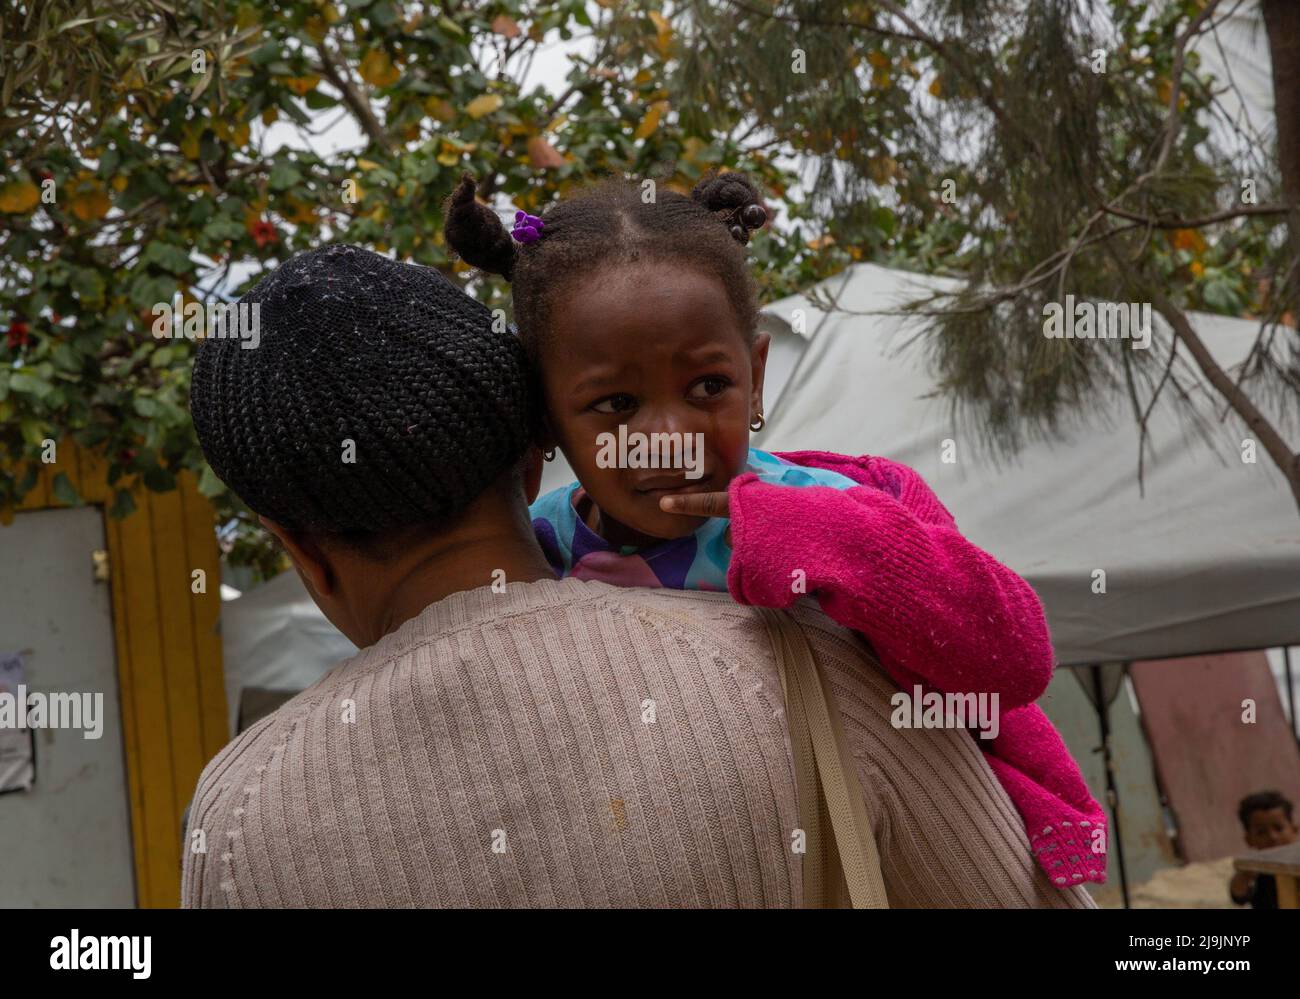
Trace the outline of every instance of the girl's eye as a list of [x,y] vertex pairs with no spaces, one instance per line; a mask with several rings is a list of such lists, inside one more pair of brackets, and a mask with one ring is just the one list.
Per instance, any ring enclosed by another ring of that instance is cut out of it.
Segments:
[[690,398],[699,399],[709,399],[721,394],[731,383],[729,379],[719,376],[712,376],[701,379],[692,385],[688,394]]
[[600,400],[592,404],[590,408],[597,412],[611,414],[626,412],[635,407],[635,398],[625,393],[620,393]]

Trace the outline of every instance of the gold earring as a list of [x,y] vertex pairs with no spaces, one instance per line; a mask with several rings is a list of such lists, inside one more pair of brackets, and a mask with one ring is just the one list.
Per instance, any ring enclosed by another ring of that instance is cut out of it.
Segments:
[[761,411],[760,411],[750,423],[749,428],[752,432],[757,432],[762,430],[765,426],[765,418]]
[[548,450],[543,450],[543,457],[545,461],[549,462],[554,460],[556,456],[556,448],[553,447]]

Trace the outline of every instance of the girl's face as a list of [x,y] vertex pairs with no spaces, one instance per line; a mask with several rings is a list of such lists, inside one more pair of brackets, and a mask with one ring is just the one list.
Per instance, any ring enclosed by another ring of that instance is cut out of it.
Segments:
[[[642,546],[692,533],[703,520],[660,511],[659,498],[670,493],[723,491],[744,466],[748,450],[750,421],[762,408],[762,385],[769,338],[763,333],[748,344],[721,284],[715,279],[675,264],[648,263],[605,268],[579,282],[554,302],[541,360],[550,442],[561,447],[585,490],[601,511],[601,532],[612,543]],[[626,428],[626,456],[635,462],[637,434],[662,454],[668,443],[683,445],[673,451],[678,467],[631,467],[618,450],[621,424]],[[686,437],[703,447],[687,463]],[[651,434],[673,434],[678,438],[651,438]]]

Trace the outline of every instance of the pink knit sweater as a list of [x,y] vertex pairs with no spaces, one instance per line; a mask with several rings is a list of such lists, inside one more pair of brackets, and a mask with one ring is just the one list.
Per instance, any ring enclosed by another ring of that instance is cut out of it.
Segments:
[[729,489],[733,552],[728,575],[729,592],[742,604],[786,608],[800,596],[791,585],[797,569],[806,573],[806,590],[838,624],[860,631],[872,644],[883,666],[904,690],[999,694],[1000,732],[993,740],[976,740],[1023,819],[1037,862],[1058,887],[1105,880],[1106,819],[1055,728],[1034,703],[1051,679],[1055,659],[1042,607],[1030,585],[960,534],[951,516],[916,471],[887,459],[802,451],[777,455],[795,464],[832,470],[862,484],[846,491],[825,487],[788,488],[765,483],[749,472],[734,479]]

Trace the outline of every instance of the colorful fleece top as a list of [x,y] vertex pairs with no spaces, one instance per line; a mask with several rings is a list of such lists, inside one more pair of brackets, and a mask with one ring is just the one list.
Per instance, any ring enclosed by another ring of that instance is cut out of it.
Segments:
[[883,458],[808,451],[771,454],[751,448],[745,471],[733,479],[728,490],[732,546],[725,544],[726,520],[714,517],[686,537],[639,549],[616,548],[587,527],[576,511],[585,494],[577,483],[547,493],[531,507],[535,533],[556,574],[624,586],[727,590],[741,604],[786,608],[807,591],[833,620],[864,635],[893,679],[906,691],[999,694],[999,732],[995,738],[975,740],[1022,817],[1035,859],[1058,887],[1105,880],[1106,820],[1058,732],[1034,702],[1053,676],[1054,656],[1042,605],[1026,581],[961,536],[950,514],[915,470]]
[[[734,554],[725,537],[729,522],[722,518],[710,518],[690,536],[665,541],[650,548],[615,547],[589,528],[576,511],[586,493],[576,481],[540,497],[531,507],[534,530],[549,561],[559,574],[626,587],[639,586],[726,592],[729,567]],[[750,448],[745,470],[767,484],[791,486],[824,486],[841,490],[852,489],[856,482],[831,470],[796,465],[765,452]]]

